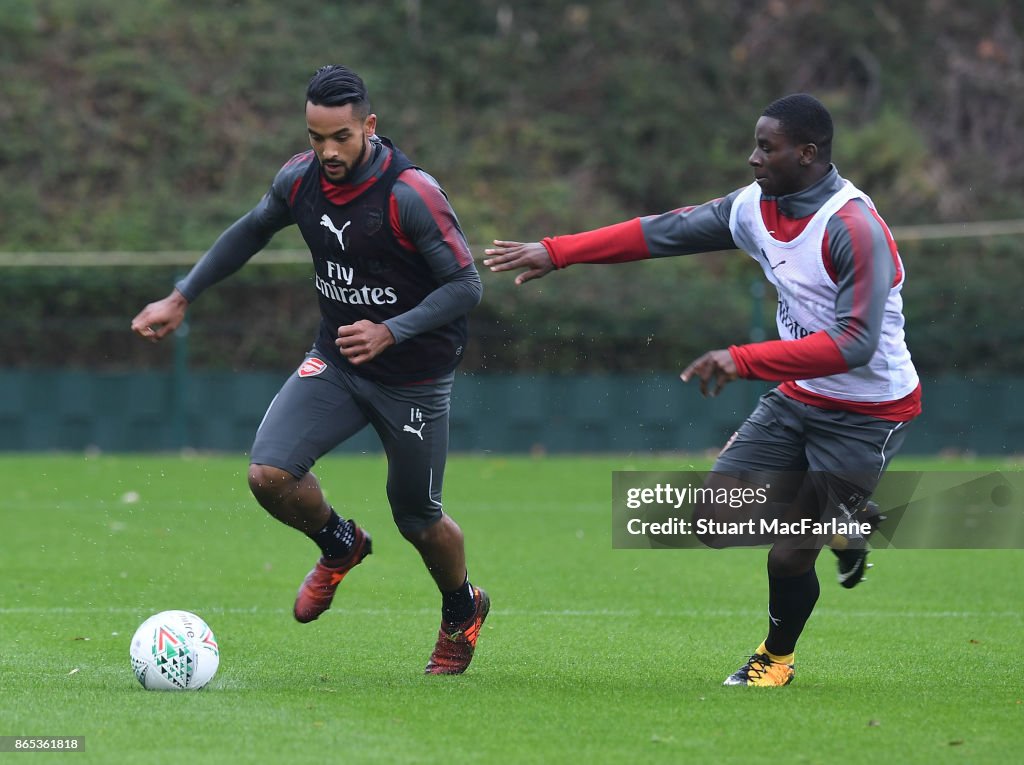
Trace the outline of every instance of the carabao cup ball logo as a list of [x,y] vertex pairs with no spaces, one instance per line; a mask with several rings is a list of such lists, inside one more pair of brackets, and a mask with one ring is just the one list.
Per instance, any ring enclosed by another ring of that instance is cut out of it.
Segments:
[[211,629],[200,617],[188,611],[165,611],[150,617],[138,629],[133,637],[130,650],[132,668],[139,682],[148,690],[193,690],[203,687],[212,679],[219,665],[219,647]]

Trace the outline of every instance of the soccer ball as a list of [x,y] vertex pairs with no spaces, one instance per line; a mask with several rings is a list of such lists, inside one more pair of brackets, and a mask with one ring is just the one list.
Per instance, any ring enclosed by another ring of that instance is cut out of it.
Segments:
[[130,647],[131,664],[137,678],[146,690],[193,690],[201,688],[212,679],[219,666],[219,649],[214,634],[204,620],[189,611],[171,610],[153,615],[142,623],[133,636]]

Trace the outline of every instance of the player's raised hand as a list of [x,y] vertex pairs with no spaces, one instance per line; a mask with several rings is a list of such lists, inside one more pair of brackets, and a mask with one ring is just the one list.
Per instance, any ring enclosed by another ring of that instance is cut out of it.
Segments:
[[[735,362],[728,350],[722,349],[707,352],[689,364],[683,371],[680,376],[684,382],[688,382],[695,374],[700,380],[700,388],[702,396],[716,396],[726,384],[738,378],[738,374]],[[709,384],[712,380],[715,386],[709,391]]]
[[172,293],[163,299],[146,305],[132,321],[131,330],[142,338],[154,343],[158,342],[178,328],[184,319],[189,304],[185,297],[175,289]]
[[485,255],[489,256],[482,262],[493,272],[527,269],[515,277],[515,284],[520,285],[527,281],[545,276],[555,268],[546,248],[540,242],[525,243],[509,241],[493,240],[494,247],[485,250]]

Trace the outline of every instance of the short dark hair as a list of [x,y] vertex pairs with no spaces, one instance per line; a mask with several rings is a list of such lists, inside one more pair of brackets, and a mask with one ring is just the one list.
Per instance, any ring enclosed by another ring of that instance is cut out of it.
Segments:
[[827,108],[817,99],[809,94],[797,93],[780,98],[770,104],[763,112],[763,116],[778,120],[783,131],[789,138],[798,143],[814,143],[818,148],[819,156],[825,161],[830,161],[833,135],[833,120]]
[[306,93],[306,100],[314,105],[327,106],[342,106],[350,103],[355,105],[354,109],[360,112],[363,118],[371,112],[371,106],[366,87],[362,79],[350,69],[342,65],[326,65],[319,68],[310,80]]

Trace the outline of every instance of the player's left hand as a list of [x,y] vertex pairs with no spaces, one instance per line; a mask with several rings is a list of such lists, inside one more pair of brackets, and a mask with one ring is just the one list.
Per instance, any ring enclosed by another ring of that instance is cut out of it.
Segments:
[[[738,378],[736,365],[729,351],[725,349],[720,349],[707,352],[689,364],[683,371],[680,376],[684,382],[688,382],[695,375],[701,380],[700,388],[702,396],[716,396],[726,384]],[[708,384],[713,380],[714,386],[709,393]]]
[[482,262],[493,272],[522,269],[526,269],[515,278],[514,283],[518,286],[530,280],[543,277],[555,268],[546,247],[540,242],[525,243],[500,240],[493,240],[493,247],[485,249],[485,255],[490,256]]
[[349,325],[340,326],[337,331],[338,337],[335,342],[340,351],[352,364],[357,365],[370,361],[389,347],[395,344],[395,339],[387,325],[375,323],[364,319]]

